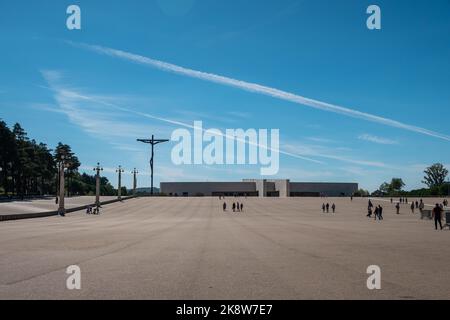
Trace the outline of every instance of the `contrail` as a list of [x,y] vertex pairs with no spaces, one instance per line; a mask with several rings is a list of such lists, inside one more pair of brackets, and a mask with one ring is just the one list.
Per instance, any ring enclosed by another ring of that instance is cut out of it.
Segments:
[[[174,125],[185,127],[191,129],[201,129],[197,127],[186,123],[178,121],[160,117],[155,116],[147,113],[141,112],[112,103],[101,100],[100,99],[78,93],[74,91],[63,89],[58,92],[68,97],[76,98],[90,101],[110,107],[123,112],[131,113],[147,118],[160,121]],[[226,134],[221,133],[220,136],[229,139],[235,139],[240,142],[247,143],[272,152],[276,152],[282,154],[307,161],[319,164],[326,164],[321,161],[278,149],[275,149],[262,144],[257,143]],[[55,91],[55,89],[50,86],[49,90]],[[205,129],[201,128],[202,132],[206,131]]]
[[445,140],[450,142],[450,136],[433,131],[420,127],[404,123],[391,119],[328,103],[308,98],[302,96],[277,89],[253,83],[243,81],[227,77],[186,68],[173,64],[131,53],[101,46],[65,41],[74,46],[87,49],[97,53],[104,54],[152,67],[165,71],[203,80],[233,87],[248,91],[265,95],[322,110],[365,120],[426,135]]

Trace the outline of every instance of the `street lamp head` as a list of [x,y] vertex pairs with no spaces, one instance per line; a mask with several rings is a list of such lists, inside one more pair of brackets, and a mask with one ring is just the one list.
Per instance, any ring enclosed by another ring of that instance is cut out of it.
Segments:
[[94,171],[98,171],[96,172],[103,171],[103,169],[104,168],[100,167],[100,163],[98,162],[97,161],[97,166],[92,170]]

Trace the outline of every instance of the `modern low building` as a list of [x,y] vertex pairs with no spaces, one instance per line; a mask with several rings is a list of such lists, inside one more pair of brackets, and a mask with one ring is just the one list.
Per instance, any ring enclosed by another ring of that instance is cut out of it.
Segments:
[[354,194],[358,189],[357,183],[299,182],[291,182],[287,179],[245,179],[240,182],[161,182],[160,187],[161,193],[170,196],[217,196],[221,195],[228,196],[232,196],[236,195],[241,196],[278,197],[324,196],[349,196]]

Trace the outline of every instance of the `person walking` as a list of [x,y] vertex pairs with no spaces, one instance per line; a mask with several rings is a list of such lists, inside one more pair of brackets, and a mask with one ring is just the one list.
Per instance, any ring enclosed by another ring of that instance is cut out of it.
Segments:
[[332,212],[335,213],[336,206],[333,202],[332,207]]
[[236,209],[236,204],[233,202],[232,209],[234,213]]
[[376,221],[377,217],[379,217],[379,207],[377,207],[379,206],[375,207],[374,214],[374,218]]
[[237,204],[237,211],[240,212],[240,205],[238,201]]
[[415,204],[416,209],[420,208],[419,207],[419,204],[417,200],[416,199]]
[[439,204],[436,204],[436,205],[432,212],[433,214],[435,225],[435,230],[437,230],[437,227],[438,223],[439,223],[441,231],[443,229],[441,220],[442,218],[442,213],[443,209],[441,208]]
[[419,208],[420,212],[422,213],[422,212],[424,208],[424,204],[422,199],[420,199]]
[[240,207],[241,212],[243,212],[243,202],[242,204],[241,202]]
[[225,201],[223,204],[223,210],[225,213],[226,210],[226,206],[227,208],[226,203]]
[[414,214],[415,206],[413,201],[410,207],[413,214]]
[[368,214],[366,216],[370,218],[371,218],[372,214],[372,209],[369,205],[368,207],[367,211],[368,209]]
[[379,220],[383,220],[383,214],[382,216],[383,212],[383,208],[380,204],[378,207],[379,211],[378,209],[378,214]]
[[399,214],[400,212],[399,213],[400,208],[400,204],[398,202],[395,207],[396,209],[396,213]]
[[328,202],[326,205],[326,212],[329,213],[329,207],[330,207]]
[[324,203],[323,202],[322,208],[324,214],[325,212],[326,207]]

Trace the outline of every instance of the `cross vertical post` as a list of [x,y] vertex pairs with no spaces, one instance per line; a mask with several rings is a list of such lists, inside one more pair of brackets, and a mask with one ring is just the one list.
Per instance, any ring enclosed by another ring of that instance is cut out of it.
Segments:
[[137,139],[137,141],[145,143],[151,144],[151,156],[150,160],[151,176],[151,190],[150,192],[152,196],[154,193],[153,183],[154,163],[154,146],[160,143],[168,142],[170,140],[166,139],[154,139],[154,135],[152,135],[151,139]]

